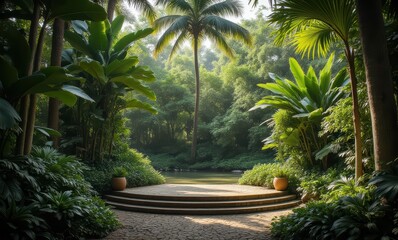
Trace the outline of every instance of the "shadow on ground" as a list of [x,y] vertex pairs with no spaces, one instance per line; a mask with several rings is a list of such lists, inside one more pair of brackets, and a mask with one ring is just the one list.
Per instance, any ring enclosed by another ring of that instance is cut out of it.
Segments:
[[168,240],[245,240],[251,239],[254,240],[265,240],[272,239],[270,233],[270,227],[272,220],[275,216],[285,215],[291,212],[291,210],[285,210],[251,214],[229,215],[199,216],[169,215],[130,212],[114,210],[123,226],[119,229],[108,236],[106,239],[116,239],[149,240],[161,239]]

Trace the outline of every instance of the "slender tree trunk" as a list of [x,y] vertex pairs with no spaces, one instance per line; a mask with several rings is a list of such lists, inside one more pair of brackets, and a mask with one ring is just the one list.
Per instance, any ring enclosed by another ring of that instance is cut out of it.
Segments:
[[195,74],[195,106],[194,111],[193,132],[192,136],[191,157],[191,161],[194,162],[196,158],[197,137],[198,120],[199,106],[200,85],[199,74],[198,52],[198,37],[194,37],[194,54]]
[[[24,155],[28,155],[31,151],[33,140],[33,136],[36,117],[36,108],[37,98],[36,94],[31,94],[30,96],[30,100],[28,112],[28,119],[26,127],[25,139],[24,148]],[[33,71],[37,71],[40,69],[42,52],[44,43],[44,39],[46,30],[45,29],[47,25],[44,21],[42,28],[41,28],[36,50],[35,55],[34,66]]]
[[346,48],[345,51],[346,56],[349,66],[349,71],[351,82],[351,90],[353,105],[353,122],[354,128],[355,150],[355,179],[359,179],[363,174],[362,151],[361,123],[360,118],[359,105],[357,91],[357,80],[355,70],[355,64],[354,51],[350,49],[348,43],[345,43]]
[[114,15],[114,13],[116,8],[117,0],[108,0],[107,10],[108,18],[109,22],[112,22]]
[[[35,0],[34,3],[33,15],[32,16],[29,34],[29,39],[28,41],[31,52],[29,68],[26,70],[27,76],[31,75],[33,72],[34,58],[36,50],[36,41],[38,33],[38,29],[40,16],[40,4],[38,0]],[[29,96],[25,96],[21,99],[20,108],[20,115],[22,120],[20,124],[21,132],[17,138],[16,155],[24,155],[24,149],[26,130],[28,119],[29,100]]]
[[358,0],[356,1],[359,18],[359,24],[363,53],[369,102],[371,114],[375,164],[375,170],[386,170],[389,168],[387,164],[398,157],[398,138],[397,111],[393,93],[393,83],[392,79],[385,34],[383,17],[381,7],[381,1],[375,0],[371,1],[367,0]]
[[[51,58],[51,66],[61,66],[62,54],[63,45],[64,29],[65,24],[63,20],[57,18],[54,20],[53,27],[52,45]],[[48,127],[55,130],[59,130],[59,110],[60,102],[53,98],[49,98],[48,115]],[[54,149],[59,147],[59,137],[51,136],[53,144]]]

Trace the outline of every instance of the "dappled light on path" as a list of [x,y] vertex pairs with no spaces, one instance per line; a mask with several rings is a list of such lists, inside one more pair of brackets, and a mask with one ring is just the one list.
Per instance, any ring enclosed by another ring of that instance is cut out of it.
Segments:
[[291,210],[283,210],[260,213],[233,215],[194,216],[156,214],[131,212],[115,210],[116,213],[123,225],[121,228],[109,235],[106,239],[123,239],[146,240],[164,239],[165,240],[243,240],[247,239],[258,240],[267,240],[271,239],[270,230],[270,224],[275,216],[285,215],[291,212]]

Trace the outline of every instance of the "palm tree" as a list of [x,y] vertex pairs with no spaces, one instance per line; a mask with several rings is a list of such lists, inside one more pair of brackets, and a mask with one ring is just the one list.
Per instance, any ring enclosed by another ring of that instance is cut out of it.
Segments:
[[206,37],[210,38],[227,56],[232,57],[233,51],[226,41],[225,37],[232,37],[247,44],[251,44],[251,38],[249,32],[242,27],[222,17],[227,15],[234,16],[240,16],[242,12],[242,7],[238,0],[226,0],[222,1],[212,0],[159,0],[159,3],[165,4],[167,8],[175,12],[175,14],[162,17],[156,20],[154,24],[156,30],[161,30],[167,28],[158,41],[155,47],[154,54],[156,56],[167,46],[169,42],[175,39],[169,58],[170,60],[172,57],[186,40],[190,40],[193,46],[195,70],[195,103],[192,142],[191,155],[191,160],[194,161],[196,156],[197,132],[199,105],[200,85],[199,74],[198,49],[201,41]]
[[363,54],[366,73],[366,79],[372,120],[373,140],[374,144],[375,170],[386,170],[389,168],[388,163],[398,157],[398,148],[395,146],[398,141],[398,135],[393,133],[398,133],[397,118],[397,111],[393,93],[393,85],[384,29],[384,25],[381,7],[381,1],[364,1],[360,0],[356,2],[359,19],[359,25],[361,36]]
[[282,0],[277,2],[276,7],[270,17],[270,22],[279,24],[279,28],[276,42],[281,43],[286,39],[292,37],[291,44],[296,45],[296,51],[303,54],[314,57],[316,52],[319,55],[326,55],[332,42],[340,40],[344,46],[345,54],[348,64],[351,82],[351,91],[353,102],[353,114],[355,145],[355,175],[358,179],[362,174],[362,149],[361,130],[358,99],[357,92],[357,78],[355,72],[355,66],[354,62],[355,58],[354,51],[351,47],[350,42],[352,26],[357,26],[357,20],[355,8],[355,4],[353,0]]

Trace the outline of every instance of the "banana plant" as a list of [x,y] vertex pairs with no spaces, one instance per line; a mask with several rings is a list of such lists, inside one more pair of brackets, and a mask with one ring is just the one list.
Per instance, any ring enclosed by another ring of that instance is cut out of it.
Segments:
[[[264,149],[271,147],[277,147],[278,143],[286,144],[303,149],[306,153],[304,155],[310,165],[314,164],[314,159],[317,152],[327,145],[327,137],[319,137],[317,131],[319,131],[322,118],[328,114],[328,109],[348,94],[343,89],[349,82],[349,78],[345,69],[341,70],[332,78],[332,67],[334,59],[334,54],[332,54],[317,76],[312,66],[305,72],[294,58],[289,59],[290,69],[295,79],[294,81],[282,78],[274,74],[270,73],[270,77],[276,82],[272,83],[258,84],[259,87],[269,90],[272,94],[264,96],[251,110],[270,107],[287,111],[290,116],[297,120],[295,128],[286,131],[275,139],[276,135],[274,134],[265,140],[266,145]],[[322,160],[325,162],[327,154],[322,154]],[[324,168],[328,164],[324,163]]]
[[3,148],[6,140],[13,131],[11,131],[21,119],[15,108],[19,105],[21,99],[27,95],[40,93],[57,99],[69,106],[73,106],[76,102],[78,97],[82,98],[86,100],[93,101],[83,90],[73,85],[72,82],[81,82],[85,79],[75,77],[69,74],[66,69],[59,67],[46,67],[27,76],[25,73],[29,64],[28,59],[31,54],[30,49],[23,35],[15,29],[1,29],[0,33],[2,37],[2,45],[0,45],[0,78],[0,131],[2,131],[0,139],[0,150],[3,154]]
[[114,122],[120,118],[120,110],[134,108],[145,110],[156,114],[156,109],[151,105],[138,99],[136,94],[144,96],[150,100],[156,100],[155,93],[143,83],[155,81],[154,73],[147,68],[138,65],[139,61],[137,56],[128,55],[128,51],[134,42],[151,34],[154,30],[149,28],[130,33],[120,38],[119,34],[124,22],[124,16],[118,16],[110,24],[108,20],[98,22],[72,21],[73,31],[65,31],[65,38],[75,50],[68,49],[63,52],[63,61],[71,71],[88,80],[80,86],[95,100],[96,104],[82,103],[78,109],[86,109],[79,113],[82,124],[78,124],[83,127],[82,134],[82,143],[85,154],[84,158],[90,160],[97,159],[102,160],[106,145],[109,156],[111,154],[116,128]]

